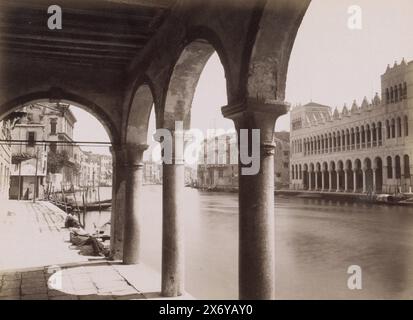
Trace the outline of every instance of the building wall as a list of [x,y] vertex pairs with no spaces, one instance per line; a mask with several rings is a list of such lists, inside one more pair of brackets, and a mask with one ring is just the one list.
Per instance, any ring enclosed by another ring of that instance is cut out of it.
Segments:
[[370,103],[365,97],[360,107],[355,100],[350,109],[344,105],[342,112],[338,112],[337,108],[332,112],[331,107],[313,103],[293,108],[291,112],[291,139],[290,188],[299,189],[362,192],[408,192],[412,186],[413,128],[413,62],[406,63],[404,59],[401,64],[388,68],[381,78],[381,84],[382,88],[381,97],[377,94]]
[[[0,200],[8,199],[9,195],[10,178],[11,162],[11,147],[9,143],[2,142],[0,145]],[[4,121],[0,121],[0,140],[6,140],[10,138],[10,133]]]
[[276,190],[281,189],[288,189],[289,185],[289,169],[290,153],[289,132],[276,132],[274,137],[276,148],[275,146],[274,163],[274,185]]
[[[44,132],[45,134],[44,125],[40,123],[40,118],[35,115],[30,115],[29,119],[25,118],[20,123],[15,125],[11,132],[11,136],[13,140],[20,140],[24,143],[13,144],[11,148],[13,158],[24,156],[32,157],[26,160],[11,165],[10,194],[10,199],[19,199],[19,194],[23,199],[25,194],[27,199],[32,199],[32,198],[37,187],[37,193],[39,197],[43,196],[46,185],[47,167],[47,156],[48,148],[46,144],[36,142],[45,139]],[[30,133],[34,133],[35,143],[32,144],[27,141]],[[36,188],[35,177],[37,173],[37,186]]]

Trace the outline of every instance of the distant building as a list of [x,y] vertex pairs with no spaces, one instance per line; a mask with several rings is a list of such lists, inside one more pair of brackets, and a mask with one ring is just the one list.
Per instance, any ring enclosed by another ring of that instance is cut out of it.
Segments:
[[11,139],[11,134],[8,125],[6,121],[0,121],[0,140],[2,141],[0,144],[0,200],[7,199],[9,198],[10,174],[11,168],[11,144],[6,141]]
[[291,179],[291,188],[296,189],[342,192],[374,192],[381,193],[408,192],[412,190],[413,184],[412,178],[413,136],[413,61],[407,63],[403,60],[400,64],[395,63],[392,67],[388,66],[385,72],[381,77],[381,98],[377,92],[371,102],[365,97],[360,106],[355,100],[350,108],[345,105],[341,112],[321,104],[311,103],[293,108],[291,112],[291,161],[290,165]]
[[22,115],[14,126],[11,132],[12,140],[23,141],[20,143],[13,143],[11,150],[12,152],[12,160],[10,186],[10,199],[33,199],[33,196],[39,197],[43,196],[46,184],[47,170],[47,156],[48,148],[46,144],[36,142],[46,140],[46,131],[42,112],[38,112],[39,108],[32,106],[26,106],[21,109]]
[[[97,155],[90,152],[84,152],[73,140],[73,134],[76,118],[70,110],[70,105],[44,102],[46,103],[37,103],[22,107],[16,114],[20,115],[11,133],[13,140],[18,140],[23,142],[12,146],[12,161],[10,197],[14,199],[32,199],[35,191],[35,177],[37,173],[37,192],[36,197],[42,197],[45,191],[60,191],[62,186],[66,189],[95,185],[112,186],[112,157],[105,155]],[[36,171],[36,162],[38,165]]]
[[[197,184],[199,188],[204,189],[220,191],[233,191],[238,189],[238,151],[236,136],[234,132],[233,134],[225,135],[205,140],[202,147],[200,163],[197,167]],[[276,189],[284,188],[288,188],[289,184],[289,132],[274,132],[275,149],[274,164],[274,184]]]
[[155,162],[151,161],[144,161],[143,176],[143,183],[146,184],[161,184],[162,182],[162,164],[160,163]]
[[236,140],[236,135],[234,132],[233,134],[223,135],[212,138],[205,139],[201,147],[201,152],[197,169],[197,187],[203,189],[218,191],[234,191],[238,189],[238,160]]
[[289,174],[290,144],[289,140],[290,132],[274,132],[274,139],[276,147],[275,146],[274,163],[274,181],[275,189],[289,189]]

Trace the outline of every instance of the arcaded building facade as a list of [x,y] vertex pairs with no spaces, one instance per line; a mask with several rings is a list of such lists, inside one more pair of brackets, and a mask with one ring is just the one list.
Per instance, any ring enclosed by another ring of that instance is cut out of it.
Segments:
[[408,63],[403,60],[400,64],[395,63],[392,67],[388,66],[381,78],[382,91],[381,98],[377,92],[371,103],[365,97],[360,106],[355,100],[350,108],[345,105],[340,113],[336,108],[333,112],[331,107],[311,102],[303,106],[297,106],[291,110],[291,137],[290,188],[295,189],[336,192],[384,193],[411,192],[413,185],[412,181],[413,133],[413,60]]

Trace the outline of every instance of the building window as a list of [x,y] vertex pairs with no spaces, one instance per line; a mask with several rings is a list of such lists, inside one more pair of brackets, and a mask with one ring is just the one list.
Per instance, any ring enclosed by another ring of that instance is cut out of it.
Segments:
[[408,118],[406,115],[404,118],[404,126],[405,136],[408,136]]
[[50,134],[52,135],[56,135],[57,131],[57,120],[55,119],[51,119],[50,123],[51,129],[51,130]]
[[51,152],[56,153],[57,149],[57,145],[56,142],[51,142],[50,147]]
[[35,132],[28,132],[28,139],[27,146],[30,147],[34,147],[35,145],[35,140],[36,140],[35,136]]
[[219,178],[223,178],[224,174],[224,171],[221,167],[218,172],[218,176]]
[[288,162],[284,162],[283,165],[284,168],[288,168],[289,167],[289,163]]

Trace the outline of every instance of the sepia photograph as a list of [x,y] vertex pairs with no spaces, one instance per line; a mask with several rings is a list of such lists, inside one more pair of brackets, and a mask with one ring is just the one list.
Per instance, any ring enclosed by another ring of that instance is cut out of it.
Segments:
[[174,316],[193,318],[215,315],[223,318],[258,315],[260,308],[253,300],[412,300],[413,292],[413,1],[405,0],[0,0],[0,300],[139,300],[142,306],[158,303],[147,318]]

